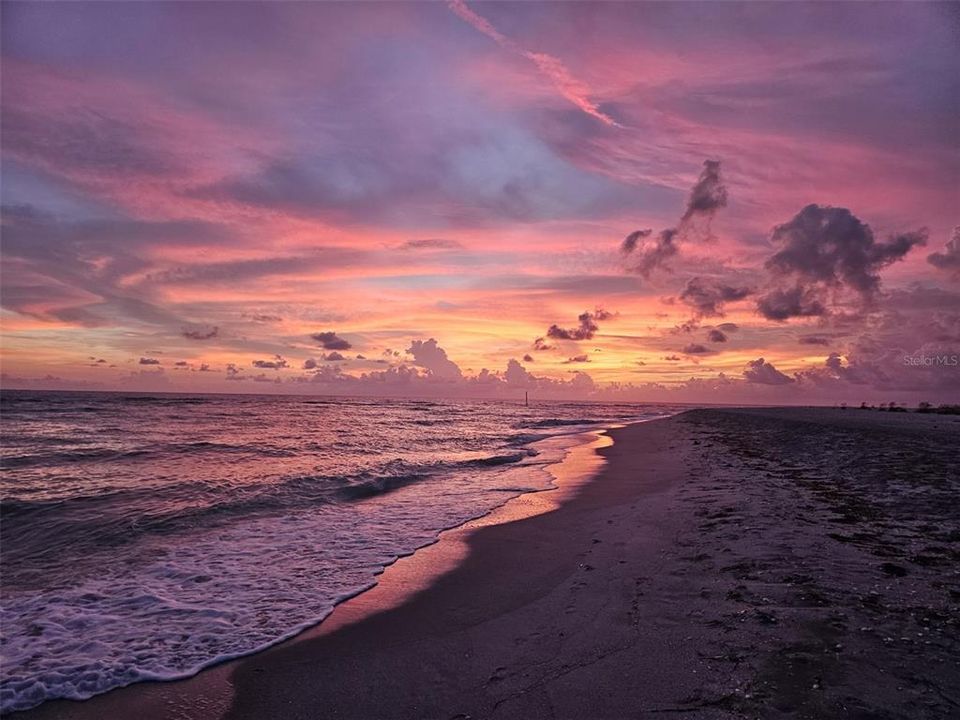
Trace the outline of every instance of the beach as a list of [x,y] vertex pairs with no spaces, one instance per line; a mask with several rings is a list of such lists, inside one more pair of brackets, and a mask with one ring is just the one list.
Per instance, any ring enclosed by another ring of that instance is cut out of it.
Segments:
[[487,517],[443,534],[440,541],[388,567],[375,588],[339,605],[323,624],[269,650],[215,667],[185,681],[133,685],[84,702],[52,701],[15,717],[36,718],[136,717],[141,718],[655,718],[678,713],[693,718],[944,718],[960,714],[960,516],[956,511],[958,417],[834,409],[772,409],[704,409],[618,428],[570,452],[569,483],[557,468],[559,490],[521,495]]

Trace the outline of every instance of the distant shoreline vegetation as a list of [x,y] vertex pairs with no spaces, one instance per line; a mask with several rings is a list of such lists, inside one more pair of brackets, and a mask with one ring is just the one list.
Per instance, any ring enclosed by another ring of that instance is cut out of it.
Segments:
[[[942,404],[936,407],[932,403],[922,400],[912,412],[934,414],[960,415],[960,405],[954,404]],[[909,412],[912,410],[904,404],[899,404],[895,402],[881,403],[875,406],[863,401],[858,409],[865,410],[873,410],[891,412]],[[845,404],[841,406],[845,409]]]

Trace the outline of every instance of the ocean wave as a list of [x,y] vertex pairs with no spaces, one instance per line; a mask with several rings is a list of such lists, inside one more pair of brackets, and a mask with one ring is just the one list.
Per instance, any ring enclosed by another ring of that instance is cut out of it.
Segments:
[[[0,468],[52,467],[66,464],[122,461],[135,459],[156,458],[177,454],[191,455],[199,451],[223,453],[239,453],[272,457],[291,457],[297,454],[296,450],[265,444],[256,445],[223,443],[208,441],[173,443],[125,450],[109,448],[77,449],[45,453],[37,452],[6,456],[0,460]],[[42,444],[53,444],[51,441]]]
[[522,462],[537,455],[536,449],[525,450],[445,462],[412,463],[396,458],[375,470],[346,475],[292,475],[225,493],[207,483],[185,482],[169,488],[160,496],[154,488],[138,488],[53,500],[7,499],[0,506],[0,535],[3,539],[3,553],[7,571],[15,574],[21,567],[56,555],[66,537],[72,545],[85,544],[96,546],[127,544],[144,535],[169,533],[190,528],[221,525],[240,518],[288,512],[327,504],[359,501],[392,492],[411,484],[475,469],[479,471]]
[[145,449],[119,450],[105,448],[98,448],[87,450],[77,450],[46,453],[34,453],[4,457],[0,463],[3,468],[23,468],[35,466],[47,467],[53,465],[109,460],[122,460],[149,455],[150,451]]
[[572,426],[582,425],[586,426],[597,425],[604,421],[594,419],[582,418],[576,418],[572,419],[564,418],[550,418],[548,419],[526,421],[513,426],[519,428],[546,428]]

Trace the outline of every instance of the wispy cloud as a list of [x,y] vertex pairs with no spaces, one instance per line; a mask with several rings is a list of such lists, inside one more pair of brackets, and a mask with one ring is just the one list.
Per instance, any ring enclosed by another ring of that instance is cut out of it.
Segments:
[[490,22],[470,9],[463,0],[449,0],[448,5],[453,12],[480,32],[497,42],[503,48],[523,57],[535,65],[539,72],[550,80],[560,95],[585,113],[612,127],[623,127],[618,122],[600,109],[595,101],[591,99],[591,89],[585,83],[574,77],[560,59],[549,54],[536,52],[524,48],[495,28]]

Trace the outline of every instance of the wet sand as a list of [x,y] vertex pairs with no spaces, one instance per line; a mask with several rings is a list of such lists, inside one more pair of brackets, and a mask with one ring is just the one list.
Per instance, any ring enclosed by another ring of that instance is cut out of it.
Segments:
[[480,523],[446,534],[442,541],[389,568],[376,588],[342,605],[317,629],[266,652],[213,669],[185,682],[133,686],[81,703],[55,702],[16,717],[257,718],[656,718],[676,714],[696,718],[942,718],[960,715],[960,523],[957,461],[960,418],[831,409],[700,410],[612,431],[613,444],[597,450],[607,462],[590,482],[579,481],[597,460],[586,446],[572,456],[562,491],[522,496]]

